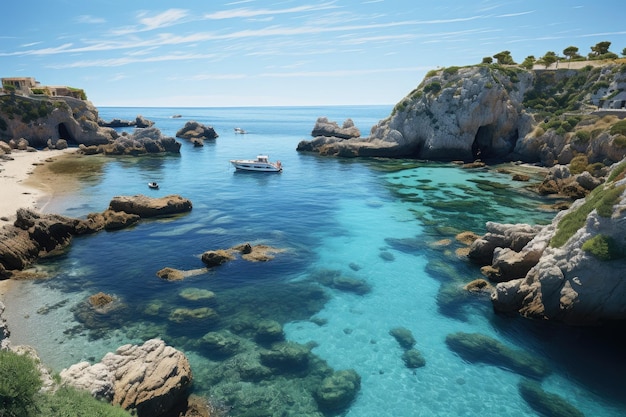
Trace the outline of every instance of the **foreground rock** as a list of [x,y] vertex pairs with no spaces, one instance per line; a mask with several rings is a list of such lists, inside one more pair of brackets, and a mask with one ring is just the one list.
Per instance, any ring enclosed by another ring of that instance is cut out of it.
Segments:
[[[499,281],[491,295],[493,306],[497,311],[510,313],[515,312],[529,318],[557,321],[573,325],[594,325],[626,319],[626,281],[622,278],[626,267],[626,246],[623,239],[626,234],[626,160],[614,165],[606,183],[598,187],[586,198],[575,201],[569,209],[559,213],[549,225],[543,227],[522,248],[518,247],[531,236],[523,233],[515,247],[505,242],[504,236],[517,234],[505,232],[506,226],[500,225],[501,234],[489,233],[474,243],[483,247],[471,251],[476,259],[486,260],[489,251],[493,248],[491,266],[493,276],[497,276]],[[527,225],[510,225],[509,230],[526,230]]]
[[77,388],[87,390],[96,397],[104,399],[127,410],[132,410],[138,417],[156,417],[164,415],[178,405],[185,402],[193,379],[189,362],[183,353],[165,344],[162,340],[152,339],[141,345],[125,345],[117,349],[115,353],[107,353],[98,364],[91,365],[87,362],[78,363],[61,372],[62,381]]
[[133,225],[142,218],[188,212],[192,205],[190,201],[177,195],[173,195],[160,198],[152,198],[140,195],[129,197],[116,197],[111,201],[109,209],[101,213],[90,213],[85,220],[52,214],[42,214],[33,210],[21,208],[16,213],[16,219],[14,223],[0,228],[0,278],[10,278],[14,271],[23,270],[38,258],[57,254],[70,244],[73,236],[88,234],[103,230],[114,230]]

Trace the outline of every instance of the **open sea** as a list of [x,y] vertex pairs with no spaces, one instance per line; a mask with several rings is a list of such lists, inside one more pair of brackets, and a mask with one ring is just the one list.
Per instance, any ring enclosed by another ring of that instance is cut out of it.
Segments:
[[[373,125],[390,114],[392,106],[338,106],[328,107],[188,108],[99,108],[101,119],[132,119],[141,114],[170,137],[190,119],[212,126],[220,136],[199,148],[182,139],[181,155],[81,158],[80,188],[52,199],[44,211],[79,217],[105,210],[113,196],[143,194],[151,196],[180,195],[193,201],[193,211],[179,216],[143,220],[133,228],[76,238],[65,254],[39,262],[37,268],[49,272],[51,279],[16,283],[6,302],[12,343],[34,345],[45,363],[57,371],[84,360],[94,363],[119,346],[158,337],[188,355],[194,375],[193,392],[207,397],[234,416],[306,416],[343,415],[353,417],[408,416],[566,416],[572,412],[542,409],[539,401],[522,394],[529,375],[519,368],[495,361],[491,350],[472,355],[452,350],[445,338],[459,332],[484,335],[518,355],[528,354],[546,364],[550,373],[532,382],[543,390],[553,405],[562,401],[590,417],[626,416],[626,371],[623,341],[608,330],[567,328],[494,314],[488,296],[467,293],[462,286],[482,276],[478,267],[468,262],[455,235],[466,230],[483,235],[486,222],[547,224],[556,213],[542,208],[549,203],[526,189],[542,178],[533,176],[529,182],[514,182],[510,173],[479,169],[467,170],[451,164],[382,159],[340,159],[296,152],[298,141],[311,139],[310,133],[319,115],[340,123],[350,117],[365,137]],[[338,412],[319,411],[314,395],[329,367],[336,371],[351,369],[360,374],[360,389],[354,401]],[[251,262],[240,258],[208,270],[199,259],[204,251],[229,248],[245,242],[280,249],[268,262]],[[293,369],[262,366],[258,354],[273,346],[262,338],[281,325],[287,346],[311,349],[308,363],[294,359]],[[228,160],[254,158],[260,153],[282,162],[283,173],[236,173]],[[411,333],[425,366],[409,369],[403,359],[404,349],[389,331],[400,328]],[[99,315],[85,306],[88,297],[101,291],[114,296],[116,309]],[[167,282],[155,276],[164,266],[196,273],[181,281]],[[207,342],[217,335],[225,340],[222,351]],[[151,180],[161,184],[158,190],[147,189]],[[234,127],[245,129],[248,134],[235,134]]]

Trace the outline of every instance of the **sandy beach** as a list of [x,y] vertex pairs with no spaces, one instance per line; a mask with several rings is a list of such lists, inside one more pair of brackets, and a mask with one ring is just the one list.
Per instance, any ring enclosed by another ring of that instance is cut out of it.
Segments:
[[18,209],[23,207],[44,211],[46,203],[55,192],[55,182],[49,175],[43,175],[43,169],[38,169],[62,156],[75,152],[76,149],[69,148],[62,150],[50,150],[33,152],[23,151],[14,151],[7,156],[12,158],[8,160],[0,159],[0,188],[1,192],[0,205],[0,227],[3,223],[12,222]]
[[[65,187],[65,184],[57,184],[50,175],[46,173],[45,166],[63,156],[73,153],[77,150],[69,148],[64,150],[53,150],[32,152],[24,151],[14,151],[7,155],[10,159],[0,159],[0,226],[12,223],[16,217],[16,211],[20,208],[31,208],[43,212],[47,203],[51,198],[58,187]],[[0,301],[4,298],[11,288],[12,280],[0,280]]]

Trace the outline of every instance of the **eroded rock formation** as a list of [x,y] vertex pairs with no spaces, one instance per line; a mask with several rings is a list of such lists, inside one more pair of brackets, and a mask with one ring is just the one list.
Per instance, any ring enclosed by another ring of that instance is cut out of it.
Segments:
[[37,258],[52,255],[64,249],[71,241],[73,236],[97,232],[104,229],[113,230],[129,226],[136,223],[141,218],[182,213],[190,211],[192,206],[190,201],[177,195],[173,195],[160,198],[152,198],[145,196],[140,195],[129,197],[116,197],[111,201],[109,209],[101,213],[90,213],[85,220],[53,214],[42,214],[33,210],[21,208],[16,213],[16,219],[14,223],[0,228],[0,277],[7,278],[11,276],[12,271],[22,270],[34,262]]
[[[7,128],[0,130],[0,140],[8,141],[11,139],[26,138],[30,146],[37,147],[46,147],[49,140],[53,143],[60,139],[65,139],[68,143],[76,145],[81,144],[88,146],[93,145],[106,144],[118,134],[112,129],[98,127],[98,112],[91,102],[69,97],[60,97],[53,99],[36,99],[19,96],[4,96],[1,101],[0,116]],[[17,113],[17,117],[10,117],[13,113]]]
[[179,129],[176,134],[176,137],[188,139],[195,143],[195,144],[202,145],[203,141],[216,139],[219,136],[211,126],[207,126],[198,122],[194,121],[187,121],[183,128]]
[[140,345],[125,345],[117,349],[115,353],[107,353],[99,363],[92,365],[87,362],[81,362],[61,371],[61,377],[63,382],[88,391],[94,396],[105,399],[125,409],[134,411],[140,417],[156,417],[166,414],[177,405],[186,401],[189,388],[193,379],[189,362],[184,354],[158,339],[151,339]]
[[[470,255],[473,259],[485,261],[492,254],[489,277],[498,283],[492,293],[491,299],[495,310],[503,312],[516,312],[526,317],[545,320],[552,320],[574,325],[589,325],[618,320],[626,320],[626,282],[623,278],[623,273],[626,269],[626,224],[624,220],[626,211],[626,160],[614,166],[607,183],[600,186],[584,199],[579,199],[568,209],[559,213],[549,225],[540,228],[533,238],[528,240],[534,230],[524,233],[528,225],[489,225],[490,232],[473,243]],[[512,239],[506,239],[506,235],[519,237],[517,246]],[[519,248],[524,241],[528,242]]]

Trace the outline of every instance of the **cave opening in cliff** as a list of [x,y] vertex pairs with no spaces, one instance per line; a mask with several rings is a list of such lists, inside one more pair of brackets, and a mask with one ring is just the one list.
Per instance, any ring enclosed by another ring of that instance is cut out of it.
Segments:
[[69,143],[75,143],[76,141],[75,139],[65,124],[66,123],[60,123],[57,128],[59,136],[59,138],[64,139]]
[[491,146],[493,135],[494,130],[492,125],[487,125],[481,126],[478,129],[472,144],[472,155],[474,159],[478,159],[483,158],[490,155],[492,150]]

